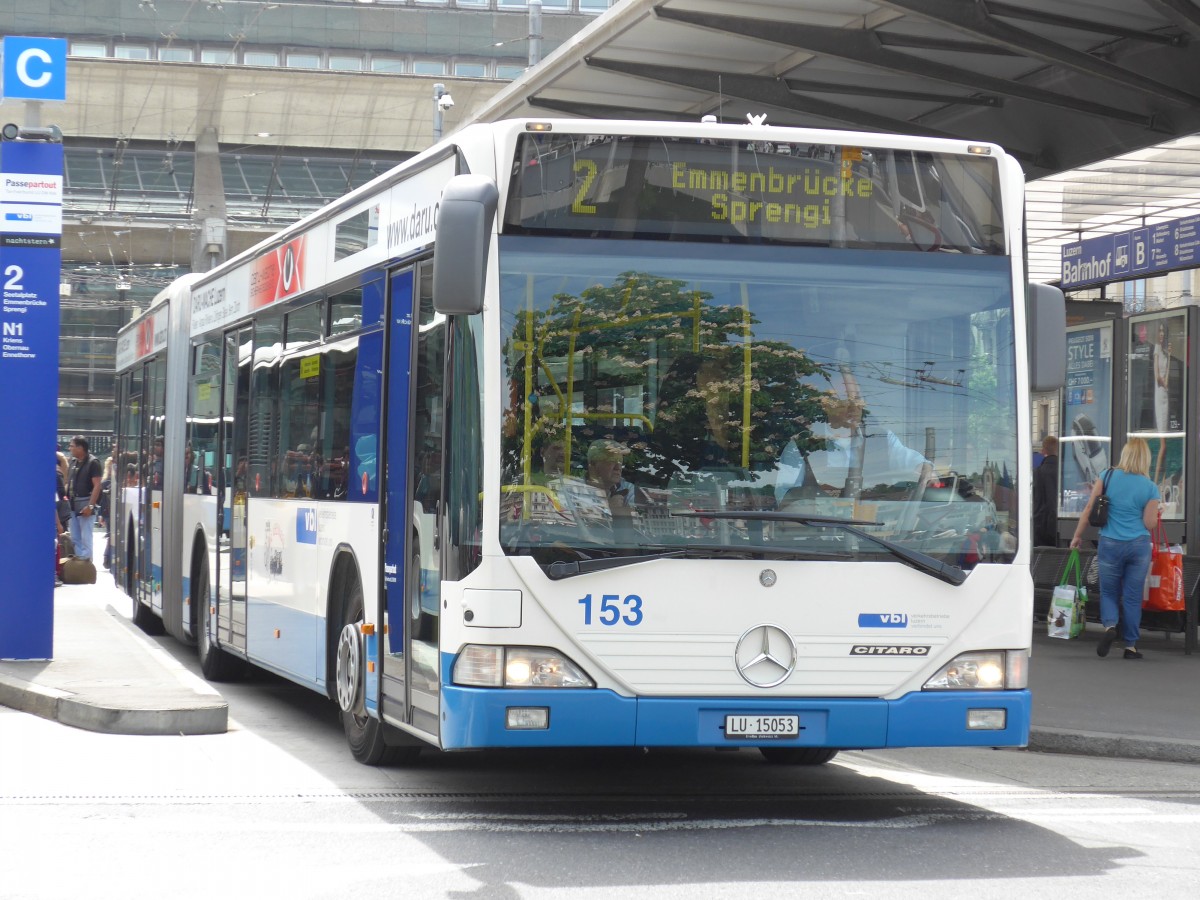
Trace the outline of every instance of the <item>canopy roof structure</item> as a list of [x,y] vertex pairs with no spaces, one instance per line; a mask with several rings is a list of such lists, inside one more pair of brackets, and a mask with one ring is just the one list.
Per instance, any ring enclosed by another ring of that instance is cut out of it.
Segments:
[[[744,0],[625,0],[560,47],[555,53],[479,107],[462,122],[556,115],[604,118],[695,119],[710,114],[730,123],[766,113],[768,124],[844,128],[950,137],[998,143],[1019,158],[1030,180],[1061,174],[1142,150],[1135,163],[1116,167],[1124,174],[1110,178],[1104,165],[1081,181],[1091,193],[1051,188],[1046,197],[1071,196],[1072,211],[1063,219],[1063,208],[1032,210],[1031,238],[1048,240],[1033,268],[1042,281],[1056,277],[1058,245],[1087,231],[1090,212],[1141,207],[1141,183],[1124,176],[1153,164],[1155,147],[1200,131],[1200,10],[1192,0]],[[1161,153],[1173,168],[1165,190],[1188,193],[1179,180],[1181,161],[1191,156],[1173,144]],[[1140,213],[1152,221],[1163,197],[1151,191],[1151,205]],[[1200,174],[1190,162],[1182,164],[1189,178]],[[1109,182],[1120,188],[1109,198]]]

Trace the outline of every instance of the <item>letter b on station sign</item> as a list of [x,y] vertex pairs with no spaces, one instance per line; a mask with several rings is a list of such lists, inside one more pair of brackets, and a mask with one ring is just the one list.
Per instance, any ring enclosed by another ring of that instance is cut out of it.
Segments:
[[4,36],[3,41],[2,98],[47,101],[66,101],[66,71],[67,43],[66,39]]

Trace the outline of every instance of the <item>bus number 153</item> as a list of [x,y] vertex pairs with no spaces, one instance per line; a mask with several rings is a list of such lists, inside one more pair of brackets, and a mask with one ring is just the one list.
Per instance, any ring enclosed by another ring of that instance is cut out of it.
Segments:
[[[639,625],[643,619],[641,596],[631,594],[624,597],[614,594],[603,594],[598,605],[598,622],[606,626],[614,626],[621,622],[630,626]],[[584,625],[591,625],[593,620],[593,596],[589,594],[577,601],[584,609]]]

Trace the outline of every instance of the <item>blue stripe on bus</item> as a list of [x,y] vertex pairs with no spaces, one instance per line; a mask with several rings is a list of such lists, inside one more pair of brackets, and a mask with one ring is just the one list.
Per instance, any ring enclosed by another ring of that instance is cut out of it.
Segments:
[[[1031,699],[1028,691],[912,693],[893,701],[874,699],[656,698],[625,698],[607,690],[554,689],[512,690],[442,686],[442,745],[447,749],[495,747],[636,746],[693,747],[732,746],[818,746],[852,748],[951,746],[1025,746],[1028,742]],[[726,714],[799,714],[802,732],[795,740],[747,741],[726,740],[722,728]],[[549,729],[516,731],[505,729],[507,707],[548,707]],[[1003,730],[980,731],[967,729],[967,710],[978,708],[1007,710],[1007,724]]]

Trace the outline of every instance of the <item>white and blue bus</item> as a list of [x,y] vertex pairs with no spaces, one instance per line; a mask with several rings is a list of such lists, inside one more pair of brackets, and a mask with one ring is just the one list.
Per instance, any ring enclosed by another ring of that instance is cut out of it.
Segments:
[[1062,294],[1024,284],[1022,171],[997,146],[903,136],[702,123],[527,120],[472,126],[232,260],[172,285],[119,338],[118,490],[113,525],[117,580],[133,598],[136,621],[196,643],[206,677],[229,680],[253,664],[326,694],[339,705],[353,755],[367,763],[411,759],[420,748],[594,746],[757,747],[770,762],[822,764],[842,748],[1024,745],[1028,738],[1032,606],[1028,392],[1062,381]]

